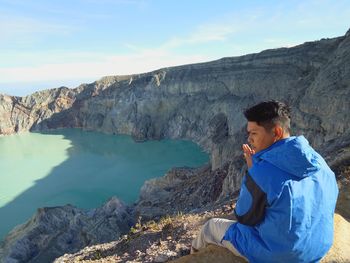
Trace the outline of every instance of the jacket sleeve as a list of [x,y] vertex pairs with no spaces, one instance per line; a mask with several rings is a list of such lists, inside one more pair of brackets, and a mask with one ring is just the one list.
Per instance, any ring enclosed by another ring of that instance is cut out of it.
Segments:
[[243,179],[240,192],[239,198],[238,198],[234,212],[237,219],[239,223],[250,226],[254,226],[260,223],[264,219],[266,206],[267,206],[267,197],[266,195],[259,186],[248,173]]

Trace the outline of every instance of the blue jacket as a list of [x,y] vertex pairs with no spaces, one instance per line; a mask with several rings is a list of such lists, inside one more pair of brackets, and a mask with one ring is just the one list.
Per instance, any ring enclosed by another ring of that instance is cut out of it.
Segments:
[[251,262],[284,262],[288,263],[297,262],[319,262],[331,247],[333,240],[333,221],[334,211],[338,194],[338,189],[335,176],[324,160],[309,144],[303,136],[292,137],[278,141],[269,147],[253,155],[253,165],[243,179],[239,197],[236,205],[235,212],[238,222],[230,226],[223,239],[231,242],[235,248]]

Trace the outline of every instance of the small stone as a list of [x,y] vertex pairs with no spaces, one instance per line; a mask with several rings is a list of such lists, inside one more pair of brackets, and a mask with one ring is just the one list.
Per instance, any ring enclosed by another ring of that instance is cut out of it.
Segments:
[[153,262],[153,260],[154,260],[152,256],[146,256],[145,258],[145,262]]
[[183,230],[185,230],[186,231],[188,224],[189,223],[184,223],[183,226]]
[[145,253],[139,250],[136,250],[135,253],[138,257],[142,257],[145,256]]
[[155,262],[160,263],[168,261],[168,256],[163,254],[159,254],[161,255],[157,255],[154,260]]
[[172,257],[176,257],[177,255],[177,253],[173,251],[168,251],[167,250],[166,255],[168,258]]

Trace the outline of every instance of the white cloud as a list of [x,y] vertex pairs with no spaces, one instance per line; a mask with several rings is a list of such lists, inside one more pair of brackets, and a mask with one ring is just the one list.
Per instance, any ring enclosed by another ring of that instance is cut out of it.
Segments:
[[177,47],[184,45],[189,45],[201,44],[209,42],[219,41],[223,41],[225,40],[236,31],[235,27],[223,24],[205,24],[207,25],[202,25],[197,28],[193,33],[186,37],[174,37],[169,40],[162,45],[162,49],[163,48],[167,49]]
[[64,26],[66,25],[45,22],[35,19],[30,18],[9,16],[1,14],[0,19],[0,33],[3,42],[7,38],[15,36],[19,36],[37,34],[41,33],[60,34],[72,33],[75,29],[72,27]]
[[229,26],[226,24],[207,24],[199,26],[193,32],[186,36],[176,36],[170,37],[170,39],[161,44],[157,47],[151,48],[144,48],[133,44],[127,43],[123,45],[134,52],[141,52],[144,54],[150,53],[155,54],[166,53],[170,53],[176,48],[180,48],[185,46],[194,45],[206,44],[212,42],[220,42],[225,41],[228,37],[232,36],[232,34],[238,30],[233,26]]
[[[199,25],[188,35],[173,36],[158,45],[151,48],[147,48],[134,44],[124,44],[129,50],[129,54],[109,54],[101,52],[79,52],[61,50],[56,52],[38,52],[33,55],[27,54],[23,61],[27,61],[26,66],[8,67],[0,66],[0,82],[14,82],[60,80],[99,78],[106,75],[119,75],[146,72],[164,67],[207,61],[219,58],[221,56],[241,55],[254,52],[258,52],[264,49],[293,46],[308,40],[314,40],[315,36],[309,37],[310,30],[303,31],[307,25],[316,27],[318,22],[323,28],[322,19],[316,14],[308,12],[310,6],[300,6],[298,10],[303,16],[295,14],[294,10],[286,11],[283,5],[274,11],[268,12],[262,7],[239,13],[235,11],[220,17],[220,21]],[[78,28],[69,28],[63,25],[45,24],[37,20],[12,18],[6,19],[0,18],[0,33],[2,40],[5,35],[18,34],[29,34],[39,32],[57,32],[61,34],[72,33]],[[123,3],[137,4],[137,0],[119,0]],[[20,62],[21,56],[17,54],[13,57]],[[342,13],[342,18],[349,13],[348,9]],[[190,55],[182,55],[187,51],[191,51]],[[300,33],[294,35],[295,30]],[[209,55],[210,50],[214,51]],[[146,5],[146,1],[141,2]]]
[[[288,40],[282,38],[280,39],[267,38],[269,39],[264,39],[263,42],[271,46],[271,44],[274,48],[285,47],[292,47],[301,44],[300,42],[288,42]],[[266,48],[268,48],[267,46]]]
[[45,81],[60,80],[61,82],[66,79],[82,79],[93,78],[97,79],[106,75],[122,75],[146,72],[164,67],[207,61],[209,58],[205,56],[196,55],[186,56],[172,54],[165,51],[153,50],[149,50],[147,51],[130,55],[116,55],[112,56],[104,55],[100,55],[97,60],[89,62],[81,62],[59,63],[55,64],[51,63],[47,63],[31,67],[22,67],[0,68],[0,82],[4,82],[8,83],[12,82],[39,81]]
[[[175,53],[174,49],[182,46],[202,44],[208,42],[223,41],[231,34],[235,31],[233,27],[221,24],[207,24],[199,27],[191,34],[186,37],[174,37],[154,48],[145,48],[130,44],[124,45],[132,51],[132,54],[120,55],[112,55],[103,53],[71,52],[60,51],[56,54],[44,53],[37,53],[34,55],[26,54],[27,58],[36,57],[41,61],[43,56],[45,61],[40,62],[36,65],[16,67],[0,67],[0,82],[5,83],[14,82],[37,81],[46,81],[70,79],[74,79],[99,78],[106,75],[121,75],[138,73],[152,71],[160,68],[195,63],[208,61],[214,59],[208,55],[199,55],[194,52],[190,55],[183,55]],[[46,61],[57,61],[54,63],[49,63]],[[41,30],[47,30],[44,26]]]

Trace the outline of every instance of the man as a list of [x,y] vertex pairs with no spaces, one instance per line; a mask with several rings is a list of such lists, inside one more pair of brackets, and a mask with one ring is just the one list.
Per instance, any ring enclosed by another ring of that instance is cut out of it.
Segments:
[[239,197],[235,209],[236,221],[215,218],[208,221],[192,244],[192,252],[196,251],[210,243],[226,247],[235,254],[246,258],[251,262],[319,262],[331,247],[333,240],[333,221],[334,211],[338,194],[338,189],[334,174],[323,159],[309,144],[303,136],[290,137],[290,109],[286,104],[276,101],[266,101],[258,104],[246,110],[244,114],[248,121],[247,128],[249,145],[243,144],[243,152],[249,171],[243,179]]

